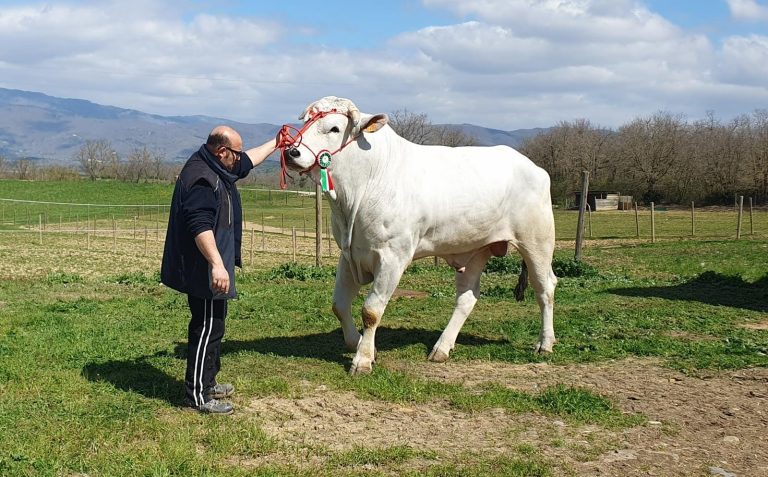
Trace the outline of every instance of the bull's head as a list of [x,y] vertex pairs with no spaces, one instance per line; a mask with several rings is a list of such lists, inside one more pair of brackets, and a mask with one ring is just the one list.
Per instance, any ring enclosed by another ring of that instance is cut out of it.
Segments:
[[388,123],[388,117],[384,114],[371,115],[361,113],[352,101],[334,96],[328,96],[314,102],[307,106],[299,117],[305,123],[299,131],[286,125],[281,131],[281,143],[284,147],[282,158],[286,167],[293,170],[305,172],[318,168],[325,167],[322,160],[329,154],[328,159],[341,151],[348,145],[355,141],[362,132],[376,132]]

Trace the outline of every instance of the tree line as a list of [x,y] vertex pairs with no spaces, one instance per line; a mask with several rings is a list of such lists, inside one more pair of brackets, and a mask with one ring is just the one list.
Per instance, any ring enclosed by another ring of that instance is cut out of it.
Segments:
[[49,164],[41,165],[38,161],[26,158],[10,161],[0,155],[0,177],[27,180],[87,180],[108,179],[129,182],[140,182],[173,180],[180,169],[180,165],[167,163],[163,153],[152,151],[145,146],[133,150],[123,159],[107,140],[86,140],[74,155],[75,165]]
[[[757,110],[749,115],[742,115],[725,123],[709,111],[703,120],[688,122],[683,116],[665,112],[658,112],[648,117],[639,117],[615,130],[596,126],[586,119],[562,122],[542,133],[525,140],[518,150],[548,172],[552,181],[552,199],[557,203],[564,203],[581,190],[581,172],[590,172],[590,189],[630,195],[639,203],[687,204],[693,201],[700,205],[734,204],[734,196],[742,195],[752,197],[762,204],[768,200],[768,110]],[[452,146],[472,146],[478,141],[455,127],[433,125],[425,114],[397,111],[390,115],[390,125],[403,137],[418,144],[440,144]]]
[[[761,109],[725,122],[709,112],[703,120],[688,122],[683,116],[660,111],[648,117],[639,117],[615,130],[594,126],[587,118],[561,122],[543,133],[525,140],[518,149],[551,175],[553,201],[562,203],[573,197],[573,192],[581,189],[580,180],[582,171],[590,172],[590,189],[610,191],[633,196],[635,201],[642,203],[688,204],[692,201],[700,205],[732,204],[736,195],[753,197],[759,204],[768,201],[768,110]],[[167,162],[163,154],[144,147],[136,148],[123,159],[106,140],[88,140],[74,155],[76,166],[53,165],[37,166],[35,161],[23,159],[12,162],[0,156],[0,177],[45,180],[107,179],[136,182],[147,181],[173,181],[182,165]],[[390,124],[400,136],[414,143],[453,146],[473,146],[478,141],[457,127],[433,124],[426,114],[400,110],[390,113]],[[249,181],[271,183],[277,179],[257,175]],[[294,185],[300,188],[308,187],[305,176],[300,176]]]
[[623,195],[632,195],[639,203],[661,203],[686,204],[693,202],[703,205],[733,204],[735,195],[752,197],[762,204],[768,199],[768,110],[757,110],[749,115],[741,115],[726,123],[710,112],[701,120],[688,122],[681,115],[659,112],[648,117],[635,119],[615,130],[596,127],[586,119],[560,123],[546,132],[525,141],[520,150],[551,175],[553,200],[562,200],[580,188],[580,175],[583,170],[590,172],[590,189],[619,192]]

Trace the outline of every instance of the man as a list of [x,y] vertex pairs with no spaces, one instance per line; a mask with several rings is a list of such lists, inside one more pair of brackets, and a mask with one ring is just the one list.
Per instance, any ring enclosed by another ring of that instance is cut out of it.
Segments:
[[191,318],[188,328],[188,350],[185,384],[187,406],[204,413],[219,414],[231,414],[234,408],[230,402],[222,400],[235,392],[232,384],[217,383],[216,376],[220,369],[220,351],[228,300],[236,297],[234,266],[241,266],[242,207],[235,181],[248,175],[251,169],[265,160],[276,148],[274,139],[247,151],[242,150],[242,139],[235,130],[227,126],[218,126],[212,130],[205,144],[187,160],[177,179],[173,195],[161,269],[161,281],[169,287],[187,294]]

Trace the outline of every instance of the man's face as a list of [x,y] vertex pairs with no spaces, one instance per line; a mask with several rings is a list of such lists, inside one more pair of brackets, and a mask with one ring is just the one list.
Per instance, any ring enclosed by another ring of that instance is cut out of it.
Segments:
[[216,152],[217,157],[228,171],[232,171],[234,167],[241,158],[242,152],[242,142],[233,145],[235,147],[225,146],[219,146]]

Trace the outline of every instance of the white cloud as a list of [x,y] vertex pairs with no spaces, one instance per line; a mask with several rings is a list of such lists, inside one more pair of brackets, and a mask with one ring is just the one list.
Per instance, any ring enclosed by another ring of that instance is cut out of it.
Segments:
[[768,6],[758,4],[756,0],[727,0],[732,16],[736,19],[750,21],[768,21]]
[[723,81],[733,84],[751,85],[757,87],[765,87],[768,76],[768,37],[754,35],[747,37],[732,37],[726,40],[719,55],[718,77]]
[[331,94],[351,98],[365,112],[389,112],[400,109],[427,113],[434,122],[465,122],[503,129],[554,125],[559,121],[583,117],[603,126],[617,126],[638,116],[664,109],[696,117],[711,109],[724,117],[768,106],[768,89],[763,85],[768,61],[765,37],[745,35],[712,42],[705,36],[680,28],[649,9],[639,0],[423,0],[428,7],[456,14],[456,22],[401,33],[379,47],[367,49],[322,46],[312,42],[312,25],[284,24],[270,18],[242,17],[191,11],[188,3],[141,0],[114,2],[58,2],[52,6],[7,7],[0,11],[0,87],[18,88],[169,115],[202,114],[249,122],[291,122],[309,101]]

